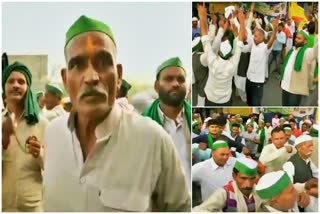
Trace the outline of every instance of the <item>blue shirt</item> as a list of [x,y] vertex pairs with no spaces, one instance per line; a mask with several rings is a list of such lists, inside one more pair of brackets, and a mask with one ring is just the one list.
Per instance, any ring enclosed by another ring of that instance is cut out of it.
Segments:
[[275,43],[274,41],[273,50],[276,51],[282,51],[283,47],[283,46],[286,42],[286,36],[284,32],[282,31],[279,33],[277,33]]
[[195,40],[193,39],[200,36],[200,29],[198,28],[192,28],[192,40]]

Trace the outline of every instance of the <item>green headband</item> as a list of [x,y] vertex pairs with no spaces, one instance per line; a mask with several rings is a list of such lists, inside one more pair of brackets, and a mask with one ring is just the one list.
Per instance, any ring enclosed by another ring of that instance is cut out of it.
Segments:
[[63,97],[63,90],[57,85],[50,84],[46,84],[45,88],[46,92],[50,92],[56,94],[61,98]]
[[157,75],[156,78],[158,79],[161,72],[167,68],[170,67],[179,67],[183,69],[184,70],[185,70],[183,65],[180,59],[178,58],[180,57],[174,57],[172,58],[171,58],[165,61],[158,67],[156,71]]
[[292,129],[289,127],[285,127],[284,130],[286,131],[290,131],[291,133]]
[[248,176],[256,176],[257,172],[257,167],[253,169],[248,167],[244,164],[238,161],[237,160],[234,167],[239,171],[239,172],[244,174]]
[[214,143],[213,144],[211,148],[212,150],[216,150],[216,149],[229,147],[230,146],[226,143],[228,142],[223,141],[219,141],[221,140],[217,141]]
[[309,38],[309,36],[304,30],[300,30],[299,33],[301,33],[306,40],[310,39]]
[[105,34],[110,37],[116,47],[116,45],[115,40],[112,32],[109,26],[102,22],[94,19],[92,19],[86,16],[83,15],[77,19],[74,23],[68,30],[66,34],[65,44],[65,48],[71,39],[80,34],[88,32],[100,32]]
[[2,84],[4,94],[5,92],[5,84],[7,81],[12,72],[17,72],[21,73],[25,76],[28,87],[26,93],[25,98],[24,109],[25,111],[24,116],[27,122],[27,124],[31,125],[35,124],[39,122],[39,113],[37,101],[36,101],[34,96],[31,90],[32,79],[32,75],[28,68],[23,64],[19,62],[14,62],[14,63],[10,65],[5,68],[2,74]]
[[289,177],[286,172],[285,172],[281,178],[275,183],[269,187],[264,189],[258,190],[256,190],[257,194],[263,199],[270,199],[282,192],[291,182],[290,178]]

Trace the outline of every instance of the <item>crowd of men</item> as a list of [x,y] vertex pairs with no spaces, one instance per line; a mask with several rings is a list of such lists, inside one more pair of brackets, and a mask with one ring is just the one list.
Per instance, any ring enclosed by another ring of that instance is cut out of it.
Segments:
[[[193,56],[193,106],[233,106],[232,98],[235,94],[240,96],[241,100],[249,106],[261,106],[264,93],[264,86],[274,71],[280,83],[279,93],[282,93],[282,106],[316,106],[318,98],[318,29],[318,19],[316,14],[311,14],[308,22],[302,29],[298,29],[299,23],[290,18],[281,19],[259,15],[255,12],[255,3],[252,3],[250,10],[242,11],[236,6],[225,7],[225,14],[211,13],[210,21],[208,21],[207,10],[203,4],[198,4],[198,18],[194,16],[192,20]],[[275,60],[275,70],[270,66]],[[233,90],[233,82],[237,91]]]
[[253,113],[245,122],[240,115],[217,113],[203,120],[199,114],[193,113],[192,153],[193,211],[228,212],[286,212],[290,211],[301,212],[318,212],[318,126],[315,120],[307,117],[295,118],[292,114],[279,118],[277,113],[270,121],[261,120]]
[[31,89],[32,85],[32,73],[25,64],[18,62],[10,63],[2,72],[3,105],[2,114],[2,211],[25,211],[29,212],[46,211],[75,211],[79,212],[88,211],[190,211],[191,207],[190,185],[191,181],[191,106],[186,100],[187,88],[186,77],[187,71],[178,57],[169,58],[159,65],[156,71],[154,87],[159,96],[145,110],[142,115],[136,112],[127,100],[127,92],[132,86],[122,78],[124,75],[122,66],[117,60],[117,46],[112,31],[108,25],[100,21],[82,15],[75,21],[66,34],[64,51],[67,67],[61,70],[62,83],[70,97],[61,104],[64,92],[61,86],[51,83],[46,85],[45,92],[33,93]]

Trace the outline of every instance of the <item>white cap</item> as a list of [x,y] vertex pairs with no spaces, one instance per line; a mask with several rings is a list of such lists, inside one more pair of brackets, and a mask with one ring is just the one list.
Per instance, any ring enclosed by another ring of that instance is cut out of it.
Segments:
[[193,17],[192,20],[192,22],[197,21],[198,21],[198,18],[197,17]]
[[313,141],[313,138],[309,135],[300,135],[300,136],[296,138],[294,146],[296,147],[298,145],[308,141]]
[[233,6],[229,6],[225,8],[225,18],[228,18],[233,12],[234,10],[235,12],[235,7]]
[[271,172],[266,174],[261,177],[256,186],[256,191],[260,198],[265,199],[270,199],[279,194],[286,188],[288,187],[288,186],[291,182],[290,178],[287,173],[281,170],[279,171]]
[[230,44],[229,40],[225,40],[225,41],[221,43],[220,48],[220,52],[221,52],[223,56],[225,56],[231,52],[232,50],[232,48]]
[[305,120],[304,123],[312,124],[313,123],[309,120]]

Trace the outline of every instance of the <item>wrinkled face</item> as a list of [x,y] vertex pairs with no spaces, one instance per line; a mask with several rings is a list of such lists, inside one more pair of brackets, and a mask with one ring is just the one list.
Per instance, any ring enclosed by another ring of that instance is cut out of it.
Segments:
[[277,209],[281,208],[281,211],[288,211],[288,210],[293,208],[297,200],[298,194],[294,187],[292,183],[289,186],[278,195],[276,196],[272,199],[271,200],[273,204],[276,204],[276,207],[280,207]]
[[286,137],[284,132],[282,131],[278,132],[274,132],[271,137],[272,141],[272,142],[276,147],[278,149],[283,147],[286,142]]
[[253,35],[254,43],[257,45],[261,43],[262,41],[263,43],[264,37],[264,36],[262,32],[258,30],[256,30]]
[[236,182],[237,185],[240,190],[244,195],[249,196],[252,192],[255,183],[256,177],[257,176],[248,176],[242,173],[238,172],[237,174],[233,173],[233,177]]
[[156,91],[159,95],[159,99],[168,106],[177,107],[182,105],[187,93],[186,74],[184,70],[182,68],[178,67],[169,67],[160,72],[159,78],[160,79],[155,82],[155,89]]
[[58,95],[54,93],[48,92],[45,93],[46,108],[49,110],[53,109],[56,106],[60,104],[60,99]]
[[212,151],[212,156],[215,162],[218,166],[224,166],[226,163],[229,157],[229,155],[230,151],[228,147],[224,148],[220,148]]
[[13,71],[8,78],[5,84],[5,92],[6,102],[9,103],[23,103],[25,98],[26,93],[28,88],[27,81],[24,75],[21,73],[17,71]]
[[234,128],[233,126],[231,131],[232,131],[231,135],[232,133],[232,136],[236,136],[239,135],[240,131],[238,127],[234,126]]
[[213,135],[215,135],[219,133],[220,129],[218,125],[210,125],[208,128],[209,133]]
[[120,64],[116,64],[116,49],[114,44],[108,36],[102,33],[96,32],[86,32],[75,37],[70,41],[65,50],[68,69],[62,73],[65,88],[68,90],[73,107],[77,112],[85,114],[89,116],[93,113],[101,115],[106,115],[111,110],[115,100],[117,90],[120,86],[122,77],[122,67]]
[[295,46],[297,47],[301,47],[305,45],[307,41],[301,33],[298,33],[295,39]]
[[309,141],[308,141],[301,144],[297,146],[298,154],[299,152],[300,156],[304,158],[305,159],[309,158],[310,157],[311,157],[313,150],[313,140]]

